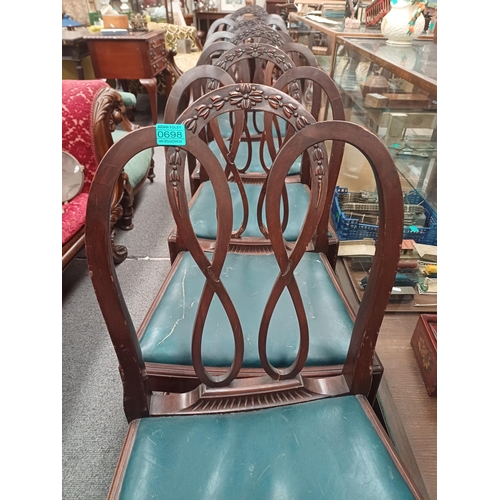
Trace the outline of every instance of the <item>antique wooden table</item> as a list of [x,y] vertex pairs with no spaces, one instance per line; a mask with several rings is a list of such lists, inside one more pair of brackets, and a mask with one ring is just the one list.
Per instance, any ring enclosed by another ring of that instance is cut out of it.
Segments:
[[130,33],[126,35],[112,36],[97,34],[84,37],[89,49],[95,76],[98,79],[138,80],[147,90],[150,102],[153,124],[157,124],[157,84],[156,75],[163,72],[168,92],[171,78],[167,63],[167,50],[165,44],[163,31],[157,30],[143,33]]

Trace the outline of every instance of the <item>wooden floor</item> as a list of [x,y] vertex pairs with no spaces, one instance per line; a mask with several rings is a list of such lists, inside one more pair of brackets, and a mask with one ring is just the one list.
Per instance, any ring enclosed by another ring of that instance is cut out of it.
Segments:
[[[410,342],[419,314],[411,313],[386,313],[380,332],[376,350],[384,368],[384,374],[378,397],[390,435],[401,457],[417,484],[429,500],[437,500],[437,398],[431,398],[427,394]],[[349,301],[356,311],[359,304],[342,261],[337,266],[336,271]]]

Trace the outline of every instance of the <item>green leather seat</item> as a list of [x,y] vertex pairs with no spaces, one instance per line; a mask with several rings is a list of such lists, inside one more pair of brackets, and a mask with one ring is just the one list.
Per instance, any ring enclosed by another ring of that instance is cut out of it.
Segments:
[[[132,188],[135,188],[144,178],[148,171],[153,154],[153,150],[150,148],[140,152],[132,158],[127,163],[124,168],[125,173],[127,173]],[[129,132],[117,129],[111,133],[114,143]]]
[[[217,227],[215,197],[212,183],[208,181],[201,184],[196,197],[193,201],[190,211],[191,220],[197,237],[215,240]],[[300,232],[307,211],[310,198],[309,188],[300,183],[288,183],[287,188],[289,203],[289,217],[287,226],[284,233],[284,238],[288,241],[296,241]],[[249,216],[247,226],[242,235],[244,237],[263,237],[258,225],[256,206],[262,186],[254,184],[244,184],[245,191],[249,205]],[[233,206],[233,231],[237,231],[243,219],[243,208],[241,195],[236,183],[229,183]],[[263,215],[265,224],[265,213]]]
[[[192,365],[191,350],[192,331],[201,291],[205,282],[205,278],[189,253],[183,253],[173,276],[157,306],[140,340],[141,351],[146,362],[186,365]],[[310,344],[306,366],[336,365],[345,361],[353,327],[353,323],[322,261],[316,253],[306,253],[295,271],[295,275],[304,304],[309,326]],[[278,274],[278,268],[274,255],[247,255],[228,253],[220,278],[233,300],[241,322],[245,343],[243,367],[261,367],[258,352],[258,331],[263,311],[271,289]],[[267,347],[269,361],[276,367],[290,366],[298,350],[298,323],[288,291],[284,290],[271,321]],[[205,326],[202,348],[203,359],[206,366],[230,366],[233,358],[234,343],[228,319],[218,299],[214,297]]]
[[342,397],[249,412],[226,414],[148,418],[133,421],[131,425],[137,429],[121,488],[120,500],[136,500],[150,498],[166,499],[241,500],[315,500],[319,499],[352,500],[406,500],[414,497],[356,396]]

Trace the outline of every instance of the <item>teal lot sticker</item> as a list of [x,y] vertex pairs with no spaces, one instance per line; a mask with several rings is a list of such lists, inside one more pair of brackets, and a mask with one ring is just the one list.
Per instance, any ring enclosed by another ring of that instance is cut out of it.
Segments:
[[157,144],[160,146],[186,146],[186,134],[185,125],[181,124],[156,124],[156,134]]

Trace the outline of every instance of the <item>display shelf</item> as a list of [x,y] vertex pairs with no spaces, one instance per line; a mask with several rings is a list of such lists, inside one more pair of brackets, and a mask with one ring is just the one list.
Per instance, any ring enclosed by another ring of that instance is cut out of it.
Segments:
[[342,93],[343,103],[350,119],[363,125],[376,134],[384,141],[392,155],[402,178],[415,190],[437,211],[436,185],[437,157],[437,46],[431,39],[417,39],[410,46],[398,47],[388,45],[383,37],[336,36],[332,56],[332,77]]
[[[291,12],[290,19],[296,30],[297,40],[311,47],[312,39],[311,32],[320,32],[328,38],[328,50],[326,54],[317,56],[319,66],[330,74],[341,92],[347,119],[364,126],[379,136],[386,144],[395,162],[401,177],[403,188],[417,191],[437,213],[436,181],[437,177],[437,46],[431,35],[422,35],[409,46],[403,47],[389,46],[378,28],[367,28],[363,25],[358,29],[345,29],[343,23],[332,25],[318,22]],[[385,82],[385,86],[370,85],[370,82],[377,83]]]

